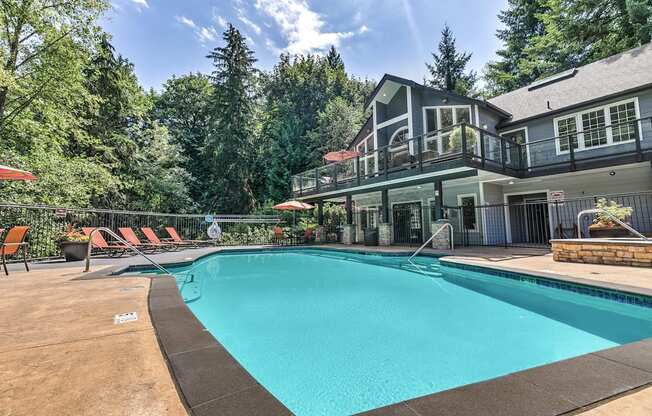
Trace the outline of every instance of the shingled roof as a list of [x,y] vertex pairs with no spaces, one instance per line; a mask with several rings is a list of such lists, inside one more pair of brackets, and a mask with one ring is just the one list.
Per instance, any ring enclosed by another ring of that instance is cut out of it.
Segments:
[[648,87],[652,87],[652,42],[642,46],[595,62],[575,69],[557,77],[553,76],[551,80],[541,80],[533,84],[493,98],[488,101],[492,104],[512,114],[512,118],[502,124],[513,124],[517,122],[551,113],[557,112],[594,101],[631,92]]

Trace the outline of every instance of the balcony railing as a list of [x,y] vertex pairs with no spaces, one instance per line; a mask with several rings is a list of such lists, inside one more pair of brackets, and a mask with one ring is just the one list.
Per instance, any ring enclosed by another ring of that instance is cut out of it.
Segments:
[[[505,137],[466,123],[461,123],[409,139],[403,142],[390,144],[350,159],[315,168],[292,177],[292,184],[295,195],[313,194],[361,185],[376,180],[388,180],[405,171],[412,175],[449,168],[444,162],[461,160],[465,165],[517,177],[537,176],[558,171],[570,171],[587,168],[593,163],[628,157],[641,160],[652,151],[652,118],[644,118],[544,139],[521,144]],[[622,146],[605,149],[616,144]]]

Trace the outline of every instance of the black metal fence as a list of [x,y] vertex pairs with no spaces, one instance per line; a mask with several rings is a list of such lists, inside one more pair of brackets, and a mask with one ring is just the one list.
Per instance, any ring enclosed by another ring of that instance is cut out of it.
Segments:
[[[459,246],[503,246],[548,247],[550,239],[577,238],[577,216],[581,211],[594,208],[600,198],[615,202],[623,206],[632,208],[632,215],[625,220],[641,233],[652,235],[652,192],[612,195],[597,195],[589,197],[558,200],[549,200],[546,195],[541,199],[532,198],[505,204],[496,204],[457,206],[444,206],[443,215],[453,224],[455,244]],[[434,206],[423,205],[419,202],[393,203],[390,214],[392,242],[397,245],[420,245],[431,236],[431,224],[437,216]],[[371,222],[369,218],[377,218],[377,206],[371,212],[367,207],[364,215],[354,215],[354,222],[359,232],[363,232],[366,227],[377,228],[377,219]],[[584,217],[580,225],[582,237],[589,237],[588,228],[596,217],[589,215]],[[359,218],[361,223],[357,224]]]
[[[625,220],[642,234],[652,235],[652,192],[641,193],[612,195],[597,195],[589,197],[560,200],[537,199],[514,203],[477,206],[471,209],[460,207],[448,207],[446,211],[456,231],[456,243],[465,246],[483,245],[492,246],[547,246],[550,239],[578,238],[577,216],[581,211],[594,208],[600,197],[632,209],[632,215]],[[580,226],[582,237],[589,237],[589,226],[593,223],[594,215],[583,216]]]
[[[160,238],[170,238],[164,227],[174,227],[183,239],[191,240],[209,240],[207,229],[211,224],[204,215],[155,213],[149,212],[119,211],[95,209],[67,209],[54,207],[5,204],[0,204],[0,228],[7,230],[16,225],[26,225],[31,227],[27,240],[30,245],[30,257],[34,259],[58,257],[61,255],[57,241],[70,224],[75,227],[107,227],[117,232],[119,227],[131,227],[143,242],[147,242],[140,230],[141,227],[151,227]],[[286,244],[289,239],[278,237],[274,228],[285,226],[284,222],[277,216],[261,215],[218,215],[212,219],[219,224],[222,231],[221,238],[212,242],[216,245],[253,245]]]

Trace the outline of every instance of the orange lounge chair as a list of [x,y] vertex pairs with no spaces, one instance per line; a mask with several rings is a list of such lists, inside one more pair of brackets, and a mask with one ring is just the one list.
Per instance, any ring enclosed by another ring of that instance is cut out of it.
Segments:
[[[115,243],[109,244],[102,235],[101,231],[94,234],[91,241],[93,248],[97,249],[101,251],[106,252],[110,256],[120,257],[128,251],[129,247],[123,244],[119,243]],[[82,227],[82,231],[85,235],[90,236],[95,227]]]
[[29,244],[25,240],[30,229],[30,226],[17,226],[11,228],[7,233],[5,238],[0,247],[0,257],[2,257],[2,264],[6,275],[9,275],[6,263],[6,257],[15,255],[22,247],[23,261],[27,272],[30,271],[26,260],[27,258]]
[[274,229],[274,239],[276,243],[280,243],[282,241],[286,239],[282,228],[278,226],[275,226]]
[[196,245],[205,244],[211,244],[211,242],[206,240],[185,240],[180,237],[175,228],[176,227],[166,227],[165,229],[168,234],[170,235],[171,239],[172,242],[177,243],[188,244],[198,246]]
[[160,247],[163,249],[175,249],[179,247],[179,245],[184,245],[181,243],[177,243],[169,241],[161,241],[155,233],[150,227],[141,227],[141,230],[149,242],[149,244]]
[[309,227],[305,230],[304,238],[305,242],[309,242],[313,240],[313,229]]
[[131,227],[122,227],[117,229],[124,239],[130,244],[135,247],[139,249],[144,249],[155,250],[158,248],[162,248],[162,245],[156,245],[148,243],[143,243],[140,241]]

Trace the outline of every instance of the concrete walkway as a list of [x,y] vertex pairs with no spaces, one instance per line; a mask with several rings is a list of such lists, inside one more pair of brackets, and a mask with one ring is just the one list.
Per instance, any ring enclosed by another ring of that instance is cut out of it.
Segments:
[[[0,416],[34,415],[186,415],[159,348],[149,317],[147,303],[149,278],[121,277],[91,280],[74,280],[82,275],[83,263],[37,263],[29,273],[23,272],[19,264],[11,265],[9,277],[0,276]],[[546,250],[489,248],[455,250],[450,260],[535,273],[583,278],[599,284],[617,284],[652,290],[652,270],[615,266],[556,263]],[[584,416],[639,416],[652,414],[652,388],[647,388],[586,411]],[[184,261],[220,249],[210,248],[154,255],[156,260],[162,262]],[[128,257],[119,259],[93,259],[93,272],[117,265],[143,263],[142,258]],[[116,325],[113,321],[114,314],[137,311],[139,321]],[[413,252],[415,248],[372,248],[372,250]],[[332,248],[371,249],[367,247],[332,245]],[[431,253],[444,253],[426,250]]]
[[[79,267],[14,273],[8,277],[0,276],[0,390],[0,416],[71,415],[143,415],[186,415],[160,350],[149,317],[147,303],[149,278],[115,278],[95,280],[72,280],[81,275]],[[137,312],[138,321],[117,325],[113,322],[115,313]]]

